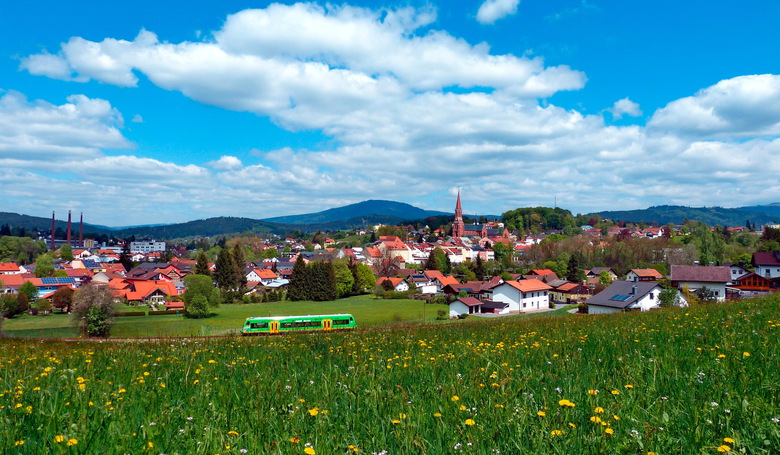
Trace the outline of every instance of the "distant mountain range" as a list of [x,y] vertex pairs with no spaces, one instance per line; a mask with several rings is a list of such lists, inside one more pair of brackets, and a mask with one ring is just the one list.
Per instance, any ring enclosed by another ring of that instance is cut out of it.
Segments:
[[[84,226],[84,233],[104,234],[121,238],[133,235],[140,238],[145,237],[164,240],[203,236],[214,236],[241,233],[265,234],[270,233],[281,235],[294,231],[310,232],[355,229],[377,224],[397,224],[434,218],[435,225],[445,223],[452,213],[424,210],[405,203],[381,200],[370,200],[315,213],[268,218],[263,220],[237,217],[218,217],[173,224],[137,226],[117,228],[88,224]],[[666,224],[681,224],[685,219],[701,221],[709,225],[734,226],[744,226],[747,221],[757,225],[780,221],[780,202],[766,205],[735,208],[699,208],[680,206],[656,206],[642,210],[597,212],[601,217],[618,221]],[[31,230],[36,229],[49,231],[52,219],[5,212],[0,212],[0,225],[6,224]],[[77,220],[72,223],[72,236],[77,239],[79,226]],[[55,228],[66,229],[66,221],[56,220]]]
[[416,220],[439,215],[452,215],[452,213],[419,209],[409,204],[384,200],[369,200],[361,202],[314,213],[276,217],[264,219],[264,221],[287,224],[312,224],[355,219],[370,215],[392,216],[402,220]]
[[748,220],[752,224],[760,225],[780,221],[780,202],[767,205],[733,208],[711,207],[691,207],[666,205],[660,206],[655,206],[642,210],[618,211],[603,211],[597,213],[603,218],[612,220],[639,223],[682,224],[685,219],[699,221],[712,226],[717,225],[730,227],[745,226]]

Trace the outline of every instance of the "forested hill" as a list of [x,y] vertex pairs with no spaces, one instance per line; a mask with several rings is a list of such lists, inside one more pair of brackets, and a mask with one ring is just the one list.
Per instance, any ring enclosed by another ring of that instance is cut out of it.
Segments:
[[361,202],[314,213],[276,217],[265,219],[264,221],[287,224],[307,224],[326,223],[336,221],[344,221],[372,215],[388,216],[406,220],[416,220],[438,215],[452,215],[444,212],[425,210],[405,203],[383,200],[369,200]]
[[[771,206],[759,206],[740,208],[702,207],[701,208],[669,205],[655,206],[642,210],[618,211],[603,211],[597,213],[603,218],[618,221],[641,223],[656,223],[660,225],[669,224],[681,224],[686,220],[700,221],[711,226],[745,226],[748,220],[752,224],[760,225],[780,221],[780,206],[776,207]],[[777,210],[773,216],[771,212],[773,208]],[[769,209],[770,213],[762,212]]]

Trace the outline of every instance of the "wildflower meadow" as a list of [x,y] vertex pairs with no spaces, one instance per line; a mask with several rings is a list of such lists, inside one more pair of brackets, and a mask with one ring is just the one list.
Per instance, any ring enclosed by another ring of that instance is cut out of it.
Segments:
[[750,301],[606,316],[509,317],[486,322],[412,328],[373,328],[344,333],[164,341],[65,342],[0,339],[0,443],[5,453],[117,454],[454,454],[702,454],[735,453],[768,454],[780,452],[780,298],[770,297]]

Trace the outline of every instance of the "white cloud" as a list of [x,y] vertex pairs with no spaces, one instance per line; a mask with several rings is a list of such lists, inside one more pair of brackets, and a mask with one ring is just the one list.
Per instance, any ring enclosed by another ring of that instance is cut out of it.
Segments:
[[616,101],[612,107],[608,111],[612,114],[615,119],[621,119],[623,115],[627,115],[633,117],[637,117],[643,115],[639,105],[627,97],[620,100]]
[[[99,222],[111,225],[174,221],[222,215],[262,217],[319,210],[371,198],[401,200],[451,211],[453,198],[444,191],[462,185],[466,210],[497,213],[522,205],[550,205],[557,195],[559,205],[580,211],[633,208],[660,203],[733,206],[780,199],[780,185],[775,185],[780,142],[775,138],[780,120],[780,75],[747,76],[726,80],[657,110],[647,126],[606,126],[602,115],[590,115],[537,101],[560,91],[582,88],[586,76],[565,66],[545,67],[543,59],[491,54],[487,44],[472,45],[443,31],[428,31],[436,19],[433,10],[411,8],[374,10],[344,6],[320,6],[306,3],[243,11],[228,17],[223,27],[201,42],[164,43],[150,31],[142,31],[134,41],[70,39],[56,55],[42,53],[21,62],[30,73],[76,81],[95,80],[121,86],[135,86],[141,74],[155,85],[209,105],[267,116],[288,130],[318,130],[331,140],[320,151],[285,147],[269,151],[254,149],[237,156],[225,155],[201,165],[184,165],[130,155],[106,156],[102,150],[133,146],[121,133],[122,117],[108,102],[74,94],[61,107],[41,101],[29,102],[20,94],[10,93],[0,98],[0,198],[21,209],[35,200],[28,188],[47,188],[46,205],[77,200],[108,217]],[[626,97],[607,110],[616,118],[643,115],[640,106]]]
[[62,159],[89,158],[100,155],[102,149],[115,149],[130,148],[134,145],[124,138],[120,131],[123,121],[121,114],[106,101],[99,99],[91,99],[83,95],[73,95],[67,98],[67,103],[57,106],[44,101],[29,102],[23,94],[10,90],[0,97],[0,158],[27,159],[37,159],[52,162]]
[[237,157],[231,156],[222,156],[219,160],[206,163],[206,165],[211,167],[217,170],[231,170],[238,169],[242,167],[242,163]]
[[138,114],[135,114],[131,120],[131,122],[136,123],[144,123],[144,120],[142,116]]
[[741,138],[753,136],[774,136],[780,134],[780,76],[769,74],[744,76],[723,80],[698,92],[692,96],[673,101],[655,112],[648,124],[650,128],[701,137],[726,138]]
[[486,0],[480,7],[477,14],[477,20],[483,24],[493,24],[497,20],[516,13],[520,0]]

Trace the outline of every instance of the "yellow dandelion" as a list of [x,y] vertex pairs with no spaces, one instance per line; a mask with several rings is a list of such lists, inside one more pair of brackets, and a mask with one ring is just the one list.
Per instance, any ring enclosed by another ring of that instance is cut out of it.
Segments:
[[393,422],[392,423],[395,425],[399,424],[400,422],[400,420],[395,419],[391,421]]
[[407,417],[407,415],[403,413],[399,413],[399,418],[402,419],[406,419]]
[[633,385],[629,384],[626,384],[624,387],[627,389],[633,389]]
[[590,421],[596,423],[600,423],[602,421],[600,417],[596,416],[592,416],[591,418],[590,416]]
[[80,383],[82,384],[79,384],[78,389],[82,391],[86,389],[86,385],[84,383]]
[[475,423],[476,422],[472,419],[466,419],[465,422],[465,424],[469,426],[473,426]]
[[731,451],[731,447],[727,445],[722,445],[718,447],[717,450],[720,453],[727,453]]
[[750,357],[751,354],[748,352],[743,352],[743,356],[746,357]]
[[621,393],[617,390],[612,390],[611,393],[613,395],[618,395]]
[[458,408],[462,411],[468,410],[466,409],[468,408],[464,405],[462,405]]
[[78,440],[74,438],[72,438],[68,440],[66,444],[70,447],[78,444]]
[[460,398],[456,395],[455,395],[451,397],[451,401],[456,402],[457,400],[458,402]]
[[603,408],[599,406],[594,409],[594,412],[599,414],[604,412],[604,410]]
[[546,415],[547,414],[543,411],[538,411],[537,414],[537,416],[541,417],[545,417]]
[[439,418],[443,415],[442,414],[437,412],[438,413],[434,413],[433,416],[437,418]]
[[589,395],[598,395],[599,391],[594,389],[589,389],[588,392]]
[[308,414],[311,416],[315,416],[319,414],[319,409],[316,407],[308,410]]
[[166,384],[164,383],[160,383],[160,388],[166,388]]
[[736,441],[735,440],[729,437],[725,437],[727,438],[723,438],[723,442],[728,444],[732,444]]
[[291,438],[290,437],[289,442],[291,442],[293,444],[298,444],[300,440],[299,436],[295,436]]
[[568,425],[572,428],[576,429],[577,428],[576,424],[572,423],[568,423]]
[[304,449],[304,453],[307,455],[315,455],[316,453],[315,449],[311,447],[307,447]]
[[560,436],[565,434],[566,433],[561,430],[552,430],[551,433],[552,436]]
[[615,421],[619,421],[620,419],[620,417],[616,415],[614,415],[612,416]]
[[19,441],[15,441],[14,445],[17,446],[22,446],[26,443],[25,442],[24,440],[17,440]]
[[55,442],[57,443],[61,443],[65,441],[65,437],[62,435],[56,435],[54,439]]
[[235,437],[239,436],[239,433],[236,431],[232,430],[227,433],[229,436],[233,436]]
[[359,451],[357,447],[355,446],[356,445],[350,444],[347,449],[350,451],[357,453]]
[[614,430],[611,428],[607,428],[604,430],[605,434],[611,435],[614,434]]

